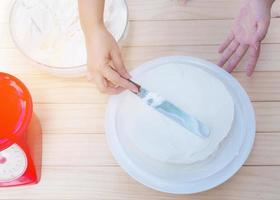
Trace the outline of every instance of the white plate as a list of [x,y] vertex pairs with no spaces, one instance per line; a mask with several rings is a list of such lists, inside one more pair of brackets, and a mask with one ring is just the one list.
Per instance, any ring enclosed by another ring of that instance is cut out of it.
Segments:
[[[170,171],[175,166],[164,166],[146,158],[140,153],[126,145],[130,142],[119,136],[116,119],[119,102],[123,94],[111,97],[108,106],[106,116],[106,133],[108,142],[114,156],[124,170],[131,176],[143,184],[154,189],[164,192],[182,194],[196,193],[210,189],[222,183],[232,176],[242,165],[248,157],[252,147],[255,135],[255,123],[254,112],[250,101],[246,93],[235,79],[229,74],[222,69],[215,65],[206,61],[196,58],[181,56],[172,56],[157,59],[144,64],[135,69],[131,74],[135,77],[141,76],[144,72],[158,66],[169,62],[186,63],[191,63],[211,73],[221,80],[229,90],[235,102],[235,111],[236,115],[234,125],[228,137],[221,145],[215,157],[209,158],[206,162],[198,163],[194,169],[189,166],[177,166],[176,170]],[[166,169],[166,177],[159,173],[164,173]],[[240,150],[238,156],[235,155],[239,148]],[[128,147],[130,150],[126,150]]]

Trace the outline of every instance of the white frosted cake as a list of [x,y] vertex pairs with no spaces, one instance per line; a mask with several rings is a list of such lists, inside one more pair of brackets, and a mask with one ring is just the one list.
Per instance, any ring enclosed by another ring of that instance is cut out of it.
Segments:
[[[18,47],[28,56],[34,60],[45,65],[60,68],[65,68],[78,67],[86,64],[86,51],[83,33],[80,26],[77,0],[16,0],[11,12],[10,27],[13,38]],[[104,21],[107,28],[112,34],[117,41],[122,37],[125,31],[127,23],[127,9],[125,0],[106,0],[105,2]]]
[[227,136],[232,126],[234,115],[234,103],[232,97],[223,83],[214,76],[194,65],[189,64],[171,63],[167,63],[146,72],[140,77],[134,80],[139,83],[145,88],[159,94],[179,107],[186,112],[190,113],[209,127],[211,132],[209,138],[204,138],[197,136],[142,102],[140,98],[129,92],[123,93],[123,99],[119,106],[117,117],[117,125],[124,128],[123,133],[126,134],[127,140],[131,143],[129,146],[134,147],[148,157],[161,162],[177,164],[192,164],[206,159],[215,153],[221,143]]

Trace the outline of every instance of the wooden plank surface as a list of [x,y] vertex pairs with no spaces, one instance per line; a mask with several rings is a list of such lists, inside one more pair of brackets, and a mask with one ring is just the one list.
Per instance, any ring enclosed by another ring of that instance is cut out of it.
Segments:
[[41,183],[35,186],[19,188],[1,189],[1,194],[0,198],[6,197],[17,200],[43,200],[56,199],[65,200],[87,200],[92,199],[101,200],[137,200],[141,199],[164,200],[214,200],[218,199],[225,200],[256,199],[273,200],[278,200],[280,193],[279,189],[280,173],[280,166],[267,167],[257,166],[244,167],[233,177],[225,184],[207,192],[191,195],[173,195],[161,193],[145,187],[137,183],[133,179],[129,177],[118,167],[73,167],[43,167],[44,172]]
[[[122,48],[122,52],[123,58],[127,68],[132,69],[143,63],[156,58],[164,56],[181,55],[199,57],[210,61],[216,63],[219,59],[220,56],[217,51],[218,47],[217,45],[184,45],[182,46],[166,46],[132,47],[126,47]],[[0,65],[3,70],[8,71],[19,74],[42,73],[42,69],[38,67],[38,65],[31,61],[20,53],[17,49],[0,49]],[[280,52],[280,44],[263,44],[261,54],[257,64],[256,71],[280,71],[280,64],[279,66],[280,58],[279,56]],[[244,71],[246,64],[246,56],[237,69],[237,71]],[[15,60],[14,58],[18,58]]]
[[[61,133],[93,133],[97,134],[100,133],[104,133],[104,123],[106,104],[67,104],[35,104],[35,111],[40,118],[44,131],[49,134],[52,133],[58,134]],[[253,102],[254,107],[256,116],[257,130],[259,132],[280,132],[280,102]]]
[[[143,1],[133,0],[128,1],[129,11],[129,15],[131,20],[181,20],[206,19],[206,20],[213,19],[227,19],[235,17],[239,11],[239,9],[244,1],[240,0],[231,1],[227,0],[216,0],[212,1],[204,0],[195,1],[191,0],[152,0],[154,1],[145,0]],[[276,1],[273,6],[272,11],[272,17],[280,17],[280,5],[279,1]]]
[[[20,78],[30,89],[33,96],[34,102],[39,103],[107,103],[108,96],[99,93],[95,85],[89,82],[83,78],[74,78],[70,79],[60,78],[49,75],[45,73],[37,74],[37,72],[33,73],[26,74],[22,74],[18,72],[13,73],[13,74]],[[241,72],[235,72],[233,74],[245,89],[249,95],[252,101],[280,101],[280,72],[255,72],[253,77],[247,77],[245,73]],[[7,69],[1,71],[9,72],[13,72]]]
[[[191,0],[152,0],[154,1],[146,0],[128,0],[129,14],[129,20],[183,20],[206,19],[206,20],[213,19],[231,19],[235,17],[238,12],[241,5],[243,1],[241,0],[230,1],[226,0],[216,0],[212,1],[204,0],[195,1]],[[1,0],[0,8],[2,12],[0,12],[0,23],[7,23],[10,9],[12,5],[13,0]],[[272,11],[272,17],[280,17],[280,5],[279,1],[276,1],[273,6]]]
[[[123,42],[123,46],[171,46],[178,45],[176,46],[187,45],[217,45],[221,43],[225,38],[228,33],[231,26],[232,20],[191,20],[190,21],[180,20],[169,21],[169,23],[166,21],[131,21],[129,24],[129,30],[127,34],[127,38]],[[273,18],[266,38],[264,39],[263,43],[280,43],[280,33],[279,35],[280,18]],[[0,48],[14,48],[13,42],[9,33],[9,28],[7,23],[1,23],[0,34]]]
[[[163,56],[181,55],[199,57],[208,60],[212,62],[217,63],[220,57],[217,51],[219,45],[185,45],[181,46],[167,46],[135,47],[125,47],[122,52],[125,60],[124,60],[128,68],[132,69],[142,63],[155,58]],[[280,65],[278,64],[280,61],[279,55],[280,53],[280,45],[276,44],[263,44],[260,56],[255,71],[280,71]],[[246,64],[246,55],[240,64],[236,71],[244,71]]]
[[[78,133],[60,134],[62,133],[54,134],[47,134],[45,131],[44,138],[44,145],[43,166],[58,166],[62,167],[69,166],[77,167],[75,166],[83,167],[100,166],[98,167],[107,166],[117,166],[117,164],[111,153],[107,144],[105,134],[86,134]],[[261,133],[257,132],[255,144],[252,152],[249,158],[245,164],[247,166],[259,166],[276,165],[280,165],[280,156],[279,158],[280,150],[280,132],[268,133]]]
[[[62,200],[66,199],[93,200],[136,200],[140,199],[163,200],[191,199],[196,200],[256,200],[279,200],[280,194],[280,104],[280,0],[273,5],[271,25],[267,37],[263,42],[261,55],[254,76],[249,78],[244,73],[246,58],[241,63],[233,75],[239,81],[251,98],[256,113],[257,131],[254,147],[247,162],[236,175],[224,184],[212,190],[194,195],[169,195],[149,189],[138,183],[128,176],[118,165],[109,150],[104,133],[104,118],[108,96],[98,92],[95,85],[82,78],[63,78],[55,77],[39,69],[38,65],[23,56],[15,47],[9,33],[8,18],[12,0],[1,0],[0,5],[0,71],[10,72],[23,80],[30,89],[35,103],[35,110],[41,120],[43,131],[43,177],[39,185],[19,188],[0,189],[0,200]],[[224,0],[190,0],[186,1],[182,0],[128,0],[130,24],[127,37],[123,44],[122,52],[126,66],[131,70],[140,64],[154,58],[170,55],[189,55],[203,58],[216,63],[219,57],[217,50],[218,45],[224,40],[243,0],[232,1]]]
[[[128,36],[124,43],[125,46],[153,46],[172,45],[170,46],[179,45],[211,45],[220,44],[225,38],[228,33],[231,26],[232,20],[194,20],[188,21],[180,20],[178,21],[173,21],[169,23],[165,21],[134,21],[130,23],[131,31],[128,32]],[[275,18],[271,20],[271,25],[268,32],[267,36],[263,42],[266,43],[280,43],[280,36],[279,32],[280,20],[279,18]]]

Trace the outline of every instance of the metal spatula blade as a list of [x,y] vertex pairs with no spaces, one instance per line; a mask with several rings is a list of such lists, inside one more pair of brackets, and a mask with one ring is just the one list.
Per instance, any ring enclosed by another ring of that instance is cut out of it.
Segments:
[[193,116],[182,110],[178,107],[172,103],[166,100],[161,96],[160,95],[153,92],[149,91],[138,84],[131,81],[133,83],[138,87],[139,91],[138,93],[132,92],[134,93],[141,98],[144,103],[152,107],[159,112],[170,119],[174,121],[188,130],[192,133],[204,138],[209,137],[210,133],[210,129],[207,125],[203,123]]

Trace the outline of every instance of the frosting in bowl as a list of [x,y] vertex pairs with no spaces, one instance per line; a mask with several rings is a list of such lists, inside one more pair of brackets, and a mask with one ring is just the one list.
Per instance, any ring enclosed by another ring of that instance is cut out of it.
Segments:
[[[86,64],[86,50],[83,33],[80,25],[78,9],[78,0],[17,0],[14,5],[11,14],[10,23],[11,33],[15,42],[24,54],[36,61],[47,66],[59,68],[68,68],[79,67]],[[127,8],[125,0],[105,0],[104,17],[104,22],[107,28],[118,42],[123,35],[125,31],[127,23]]]

